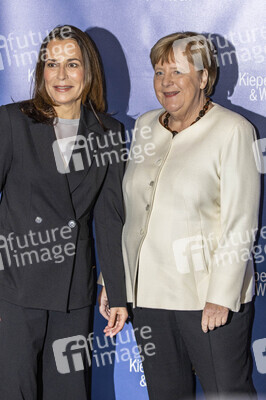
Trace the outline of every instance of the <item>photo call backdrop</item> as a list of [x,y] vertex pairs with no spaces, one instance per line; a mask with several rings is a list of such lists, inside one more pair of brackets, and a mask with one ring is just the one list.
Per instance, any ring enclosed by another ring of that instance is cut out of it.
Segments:
[[[177,31],[194,31],[205,34],[215,45],[218,51],[219,77],[215,92],[212,96],[213,101],[244,116],[255,126],[262,145],[262,157],[266,154],[265,110],[266,98],[266,4],[264,0],[105,0],[0,0],[0,105],[29,98],[33,71],[41,41],[54,26],[68,24],[73,25],[88,33],[95,43],[101,56],[105,74],[107,94],[108,111],[125,125],[126,130],[130,133],[137,117],[147,111],[160,107],[153,90],[153,71],[149,58],[150,50],[157,40],[164,36]],[[148,400],[147,390],[140,357],[138,353],[131,324],[127,324],[122,333],[115,339],[105,339],[102,332],[106,321],[100,316],[96,306],[95,313],[94,342],[92,354],[93,373],[92,378],[92,400]],[[254,383],[258,393],[259,400],[266,399],[266,208],[264,204],[264,190],[262,185],[262,196],[258,236],[254,248],[254,256],[256,263],[256,287],[255,316],[252,339],[253,371]],[[197,397],[202,398],[202,390],[197,380]],[[262,172],[261,177],[263,182],[265,176]]]

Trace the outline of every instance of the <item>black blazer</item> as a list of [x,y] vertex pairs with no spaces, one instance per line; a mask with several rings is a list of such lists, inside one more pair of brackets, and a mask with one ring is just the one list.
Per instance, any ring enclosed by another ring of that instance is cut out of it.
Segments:
[[60,172],[60,157],[53,126],[46,125],[32,120],[20,111],[18,103],[0,107],[0,189],[2,193],[0,208],[0,298],[13,303],[26,307],[63,311],[87,306],[93,302],[95,286],[95,272],[94,241],[92,231],[92,221],[94,217],[98,256],[108,295],[110,306],[126,306],[126,299],[121,244],[121,235],[124,217],[121,184],[125,164],[121,159],[123,149],[120,123],[111,117],[101,114],[100,117],[104,124],[112,133],[104,131],[91,111],[82,105],[77,141],[72,156],[68,174]]

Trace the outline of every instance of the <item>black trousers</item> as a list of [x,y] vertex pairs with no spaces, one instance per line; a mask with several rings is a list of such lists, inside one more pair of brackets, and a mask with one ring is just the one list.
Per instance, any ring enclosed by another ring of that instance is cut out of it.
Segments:
[[61,312],[25,308],[0,300],[0,400],[7,400],[82,400],[90,400],[90,361],[88,351],[91,347],[87,345],[87,338],[92,329],[93,307],[91,306],[65,313]]
[[[143,308],[133,308],[133,324],[138,345],[142,347],[142,354],[145,358],[143,362],[143,366],[150,400],[164,400],[195,399],[195,392],[193,374],[194,368],[200,381],[207,399],[235,399],[240,400],[257,398],[252,379],[252,361],[250,349],[251,332],[254,310],[253,301],[241,306],[240,312],[230,312],[228,321],[225,325],[207,333],[203,333],[201,326],[202,311],[173,311]],[[148,340],[155,344],[155,354],[147,356],[143,350],[147,341],[141,334],[142,326],[150,326],[152,337]]]

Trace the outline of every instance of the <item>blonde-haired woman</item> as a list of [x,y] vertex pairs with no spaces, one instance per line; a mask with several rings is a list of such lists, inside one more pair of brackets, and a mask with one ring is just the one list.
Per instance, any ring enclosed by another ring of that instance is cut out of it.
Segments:
[[[254,273],[250,254],[257,226],[260,189],[260,180],[253,155],[252,146],[256,138],[255,129],[245,118],[212,102],[209,96],[212,92],[217,70],[214,50],[204,36],[191,32],[173,34],[160,39],[151,50],[151,60],[154,70],[154,85],[156,96],[162,107],[142,115],[136,122],[136,140],[131,146],[145,146],[145,139],[139,133],[144,126],[149,126],[155,150],[153,155],[146,156],[143,163],[136,163],[133,158],[129,161],[123,181],[123,187],[126,216],[122,241],[126,278],[128,302],[133,304],[133,326],[137,327],[136,338],[143,351],[146,341],[139,333],[142,326],[147,325],[151,327],[153,341],[156,348],[155,355],[145,357],[144,368],[150,400],[171,400],[193,398],[194,394],[192,365],[199,378],[207,398],[235,398],[251,398],[255,393],[251,375],[251,359],[249,345],[253,315]],[[107,327],[106,331],[109,335],[113,331]]]

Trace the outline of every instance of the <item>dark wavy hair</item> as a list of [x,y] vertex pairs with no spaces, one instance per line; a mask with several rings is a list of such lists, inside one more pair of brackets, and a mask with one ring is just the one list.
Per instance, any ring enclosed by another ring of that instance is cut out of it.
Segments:
[[55,105],[45,89],[44,73],[46,49],[49,42],[54,39],[60,40],[71,39],[76,41],[80,48],[84,64],[85,76],[84,88],[81,97],[82,104],[89,107],[97,116],[96,111],[100,112],[104,112],[106,107],[104,95],[104,83],[101,63],[98,51],[92,39],[85,33],[76,27],[69,25],[55,27],[42,42],[39,53],[34,75],[34,84],[32,98],[20,103],[20,107],[21,111],[38,122],[49,124],[53,124],[54,119],[57,115],[54,107]]

